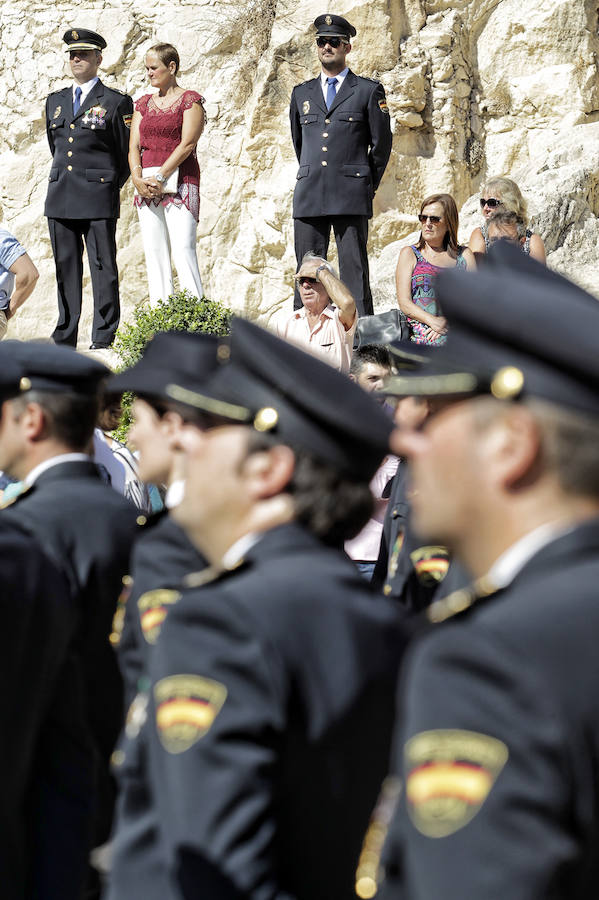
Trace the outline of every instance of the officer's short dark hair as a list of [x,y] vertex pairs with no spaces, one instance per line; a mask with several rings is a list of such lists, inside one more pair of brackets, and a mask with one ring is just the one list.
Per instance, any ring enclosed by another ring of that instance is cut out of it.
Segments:
[[350,366],[350,374],[356,377],[358,376],[366,364],[373,364],[381,366],[390,371],[392,367],[391,355],[389,350],[384,344],[366,344],[354,350]]
[[99,412],[99,397],[94,394],[58,393],[30,390],[11,402],[17,419],[22,416],[28,403],[34,403],[42,407],[47,422],[47,436],[54,438],[66,445],[74,452],[86,452],[90,446]]
[[[336,467],[300,448],[291,446],[295,459],[294,473],[284,491],[293,496],[296,520],[325,544],[338,547],[358,534],[370,518],[373,508],[373,499],[368,483],[354,479],[338,471]],[[277,440],[276,435],[260,433],[251,430],[247,454],[267,450],[279,444],[290,445],[284,441]]]
[[[594,417],[535,397],[529,397],[521,401],[532,413],[539,427],[542,437],[542,456],[545,466],[555,474],[563,491],[571,495],[599,499],[599,455],[596,450],[599,445],[599,423]],[[475,421],[481,429],[488,425],[508,402],[489,397],[476,400]]]
[[180,66],[180,58],[177,50],[171,43],[158,43],[149,48],[145,53],[155,53],[163,64],[168,67],[171,61],[175,62],[176,67],[175,74],[178,73]]

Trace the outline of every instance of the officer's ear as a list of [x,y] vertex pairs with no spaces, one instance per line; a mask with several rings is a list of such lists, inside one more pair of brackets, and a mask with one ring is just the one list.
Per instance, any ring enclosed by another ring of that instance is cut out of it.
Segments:
[[347,54],[351,51],[352,47],[351,43],[347,42],[346,42],[344,46],[345,46],[345,53]]
[[267,449],[259,450],[249,453],[243,464],[243,473],[246,480],[248,494],[256,501],[270,498],[284,493],[292,478],[295,466],[295,456],[292,449],[284,445],[276,445]]
[[96,55],[96,57],[97,65],[100,66],[102,62],[103,57],[100,51],[95,51]]

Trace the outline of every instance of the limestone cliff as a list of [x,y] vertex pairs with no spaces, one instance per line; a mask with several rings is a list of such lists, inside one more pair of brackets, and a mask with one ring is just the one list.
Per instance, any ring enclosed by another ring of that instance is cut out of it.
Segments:
[[[40,284],[11,327],[13,337],[48,336],[54,325],[56,310],[53,265],[43,205],[50,161],[43,120],[44,96],[68,82],[68,70],[61,35],[68,26],[90,27],[108,38],[101,75],[105,82],[138,96],[145,91],[144,51],[158,39],[175,43],[182,57],[180,84],[200,90],[207,98],[208,125],[197,149],[203,176],[198,250],[206,294],[263,321],[291,303],[294,264],[291,201],[297,166],[289,136],[287,109],[292,86],[319,71],[310,22],[327,9],[312,0],[180,0],[163,0],[148,7],[133,0],[89,1],[83,8],[68,0],[52,5],[43,0],[16,0],[4,6],[0,23],[0,87],[4,140],[0,156],[0,203],[3,222],[26,246],[41,272]],[[371,266],[375,304],[380,310],[394,304],[393,271],[399,250],[414,231],[420,198],[438,189],[452,192],[462,210],[462,238],[477,224],[477,192],[487,175],[508,174],[521,185],[548,250],[550,263],[595,292],[599,248],[599,150],[598,13],[596,0],[539,0],[529,5],[517,0],[344,0],[330,10],[346,16],[358,28],[349,64],[359,74],[380,79],[386,87],[393,122],[394,146],[389,166],[376,198],[371,231]],[[130,183],[122,193],[122,215],[117,232],[124,317],[145,295],[145,269]],[[80,343],[86,345],[91,323],[91,294],[87,281]]]

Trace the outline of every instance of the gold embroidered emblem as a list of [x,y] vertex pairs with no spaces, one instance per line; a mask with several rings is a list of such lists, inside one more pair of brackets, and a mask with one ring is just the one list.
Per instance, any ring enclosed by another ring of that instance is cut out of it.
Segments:
[[77,41],[78,39],[79,41],[79,34],[76,30],[72,30],[71,35],[73,40]]
[[310,109],[310,102],[307,100],[303,102],[303,108],[302,106],[303,114],[305,114],[309,113]]
[[155,644],[160,633],[161,627],[168,613],[168,607],[174,605],[180,598],[180,593],[174,590],[162,589],[155,589],[140,596],[137,602],[140,618],[140,623],[145,640],[150,644]]
[[419,581],[425,585],[430,586],[442,582],[447,573],[449,565],[449,555],[446,547],[436,546],[424,546],[413,551],[410,555],[412,563]]
[[58,118],[61,113],[62,109],[60,105],[56,108],[56,109],[53,116],[54,119]]
[[226,700],[227,690],[223,684],[200,676],[181,674],[161,679],[154,687],[154,695],[156,706],[156,722],[161,743],[167,752],[177,754],[187,750],[208,732]]
[[332,19],[330,15],[328,15],[325,17],[325,21],[326,25],[330,26],[332,23]]
[[416,829],[429,838],[441,838],[453,834],[473,819],[482,806],[508,759],[508,747],[501,741],[484,734],[467,731],[446,729],[426,731],[418,734],[407,742],[404,749],[406,772],[406,792],[409,815]]

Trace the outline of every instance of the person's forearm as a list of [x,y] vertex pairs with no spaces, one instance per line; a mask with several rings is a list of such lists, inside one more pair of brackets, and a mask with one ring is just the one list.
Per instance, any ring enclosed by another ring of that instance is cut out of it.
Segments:
[[16,276],[15,283],[15,287],[10,299],[9,309],[6,312],[7,318],[11,318],[19,307],[26,301],[33,291],[37,282],[39,275],[34,276]]
[[179,167],[181,163],[185,161],[193,151],[197,142],[181,142],[164,162],[160,165],[160,172],[167,178]]
[[430,328],[435,317],[428,313],[416,304],[411,299],[403,298],[400,300],[398,297],[398,304],[401,311],[407,316],[421,322]]
[[337,306],[341,313],[348,317],[352,317],[356,307],[354,297],[344,283],[338,279],[327,269],[322,269],[318,274],[318,278],[326,290],[330,300]]

